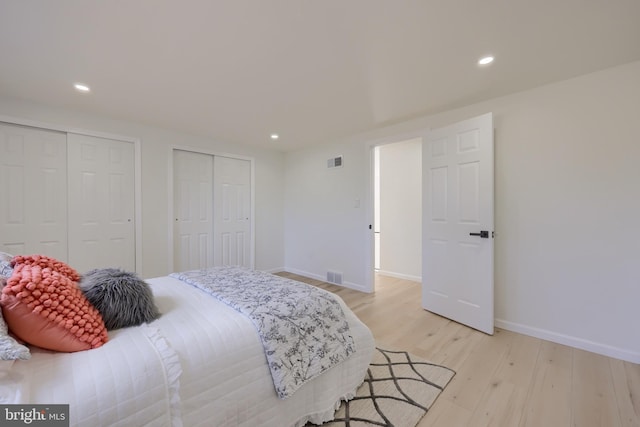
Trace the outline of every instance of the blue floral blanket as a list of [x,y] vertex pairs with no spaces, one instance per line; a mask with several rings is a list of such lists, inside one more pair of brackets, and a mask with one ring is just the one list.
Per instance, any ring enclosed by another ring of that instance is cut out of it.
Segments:
[[262,272],[236,267],[215,267],[210,269],[196,270],[169,275],[206,292],[250,318],[260,335],[277,394],[283,399],[290,396],[305,383],[342,361],[355,352],[355,344],[342,308],[334,295],[310,285]]

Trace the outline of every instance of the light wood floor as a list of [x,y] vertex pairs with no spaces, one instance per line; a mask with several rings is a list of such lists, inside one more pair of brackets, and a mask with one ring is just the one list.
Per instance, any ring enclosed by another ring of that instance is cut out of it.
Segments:
[[457,374],[421,421],[418,427],[495,426],[533,426],[537,427],[590,426],[614,427],[619,426],[640,426],[640,365],[630,363],[500,329],[491,337],[421,309],[421,291],[418,283],[377,275],[375,294],[367,294],[288,273],[279,274],[336,292],[372,331],[378,346],[384,348],[406,350],[416,355],[455,370]]

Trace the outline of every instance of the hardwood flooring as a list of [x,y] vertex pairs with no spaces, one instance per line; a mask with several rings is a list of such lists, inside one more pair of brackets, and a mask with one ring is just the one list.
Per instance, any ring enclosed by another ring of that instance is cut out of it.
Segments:
[[497,329],[494,336],[487,335],[421,309],[421,291],[418,283],[377,275],[375,294],[367,294],[289,273],[279,275],[315,285],[339,295],[356,314],[372,331],[378,346],[390,349],[401,349],[455,370],[457,374],[421,421],[419,427],[444,426],[567,427],[571,426],[586,427],[640,427],[640,365],[619,360],[508,331]]

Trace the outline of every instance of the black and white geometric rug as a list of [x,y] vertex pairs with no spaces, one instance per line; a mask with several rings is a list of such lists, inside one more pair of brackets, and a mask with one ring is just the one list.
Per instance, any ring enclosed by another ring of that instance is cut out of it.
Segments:
[[403,351],[390,351],[377,348],[364,382],[357,391],[356,397],[348,402],[344,402],[336,413],[335,419],[322,425],[324,427],[389,426],[398,427],[415,427],[456,373],[447,367],[434,364]]

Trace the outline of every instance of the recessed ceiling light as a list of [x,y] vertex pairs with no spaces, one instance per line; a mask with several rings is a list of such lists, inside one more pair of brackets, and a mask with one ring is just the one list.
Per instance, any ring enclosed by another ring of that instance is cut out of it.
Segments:
[[76,83],[75,82],[74,87],[77,91],[84,93],[86,93],[90,92],[90,88],[86,85],[81,83]]
[[478,61],[479,66],[480,65],[487,65],[493,62],[494,61],[494,57],[492,56],[487,56],[482,58]]
[[279,135],[277,134],[271,134],[270,137],[272,140],[277,140],[279,137]]

